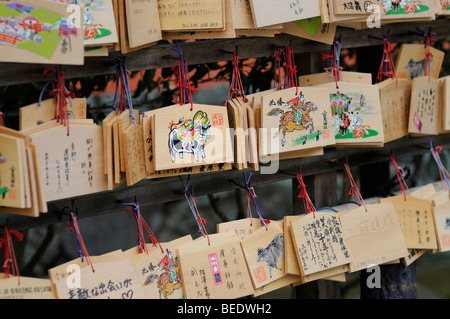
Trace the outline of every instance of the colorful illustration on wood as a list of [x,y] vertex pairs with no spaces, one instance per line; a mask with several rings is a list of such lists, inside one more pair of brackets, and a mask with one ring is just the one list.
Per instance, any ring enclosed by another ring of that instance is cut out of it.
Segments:
[[169,136],[169,151],[172,158],[172,162],[175,162],[177,153],[181,160],[183,159],[184,153],[191,153],[195,158],[195,162],[199,162],[199,152],[203,158],[206,158],[205,149],[206,142],[211,138],[210,133],[211,124],[209,119],[207,113],[200,110],[196,112],[192,119],[181,118],[177,124],[173,122],[169,123],[169,127],[170,131]]
[[[267,263],[266,264],[269,270],[269,275],[272,279],[272,268],[277,270],[282,271],[284,270],[278,266],[280,259],[284,252],[284,233],[278,233],[272,240],[267,247],[263,248],[257,248],[257,262]],[[283,262],[283,260],[280,261]]]
[[338,91],[330,94],[331,110],[332,114],[335,137],[337,139],[368,138],[367,137],[377,136],[379,133],[364,122],[364,118],[366,114],[373,114],[373,107],[368,102],[365,95],[361,93],[342,93]]
[[[280,121],[279,130],[282,135],[281,145],[283,148],[286,144],[286,134],[295,131],[309,131],[308,137],[303,136],[292,140],[293,144],[297,145],[306,143],[308,139],[316,138],[318,141],[321,131],[314,132],[314,122],[310,115],[311,112],[317,111],[318,107],[313,104],[313,102],[305,101],[305,97],[301,92],[299,96],[286,102],[281,98],[277,101],[272,100],[270,103],[271,106],[280,106],[272,109],[266,114],[269,116],[279,116]],[[289,110],[283,110],[282,107],[287,107]]]
[[440,0],[442,10],[445,11],[450,11],[450,0]]
[[423,4],[421,0],[383,0],[382,5],[384,14],[387,15],[408,14],[412,14],[429,11],[429,7]]
[[153,284],[157,285],[160,297],[166,299],[177,290],[181,289],[181,281],[180,268],[178,258],[173,255],[167,248],[166,250],[166,254],[157,266],[152,266],[152,271],[147,277],[144,283],[144,286],[152,285]]
[[70,26],[66,17],[58,13],[44,8],[13,2],[0,3],[0,46],[10,46],[19,48],[36,54],[46,58],[51,58],[61,40],[63,41],[62,54],[71,49],[71,37],[77,37],[77,29]]
[[[83,11],[83,22],[84,38],[89,44],[97,40],[114,35],[117,31],[112,29],[115,28],[114,14],[111,0],[51,0],[49,1],[70,4],[75,4],[80,6]],[[105,41],[113,43],[118,41],[115,36],[113,40]]]

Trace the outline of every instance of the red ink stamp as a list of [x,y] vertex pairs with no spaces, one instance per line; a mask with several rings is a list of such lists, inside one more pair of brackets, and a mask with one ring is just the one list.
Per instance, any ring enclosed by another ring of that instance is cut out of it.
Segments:
[[265,270],[263,266],[257,267],[254,271],[255,278],[259,284],[260,283],[263,282],[267,280],[267,276]]
[[218,285],[223,283],[223,282],[220,270],[219,262],[216,253],[213,253],[208,255],[208,258],[213,276],[214,281],[215,285]]
[[423,124],[422,123],[422,122],[419,117],[419,116],[416,111],[413,118],[413,122],[417,128],[419,132],[420,133],[421,133]]
[[224,124],[224,120],[223,115],[222,113],[213,113],[212,116],[212,125],[215,126],[222,125]]

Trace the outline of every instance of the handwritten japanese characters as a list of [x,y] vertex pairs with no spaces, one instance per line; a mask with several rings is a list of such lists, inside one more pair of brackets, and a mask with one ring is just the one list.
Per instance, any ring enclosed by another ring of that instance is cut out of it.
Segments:
[[352,261],[352,255],[342,231],[342,227],[339,218],[336,214],[320,212],[315,214],[311,213],[291,223],[291,234],[293,239],[302,276],[306,276],[323,271],[329,270],[341,266],[346,265]]
[[339,215],[342,226],[343,235],[352,254],[352,260],[350,263],[350,272],[354,272],[371,266],[376,264],[378,265],[405,257],[408,253],[398,220],[392,204],[371,204],[351,210],[340,212]]
[[439,132],[440,124],[438,119],[440,106],[439,105],[439,83],[436,79],[425,76],[414,78],[412,85],[411,103],[410,107],[408,131],[411,133],[416,134],[437,135]]
[[55,296],[51,288],[50,280],[46,279],[36,278],[20,276],[20,278],[13,276],[8,277],[10,278],[0,280],[0,299],[55,299]]
[[196,240],[191,244],[185,245],[177,250],[181,267],[183,287],[183,292],[186,299],[224,299],[239,298],[253,294],[253,287],[246,265],[245,259],[239,241],[236,237],[219,234],[213,234],[206,238],[200,238]]
[[133,48],[152,43],[155,43],[162,39],[162,35],[158,9],[158,0],[146,0],[144,1],[126,1],[125,3],[126,9],[129,45]]
[[392,203],[407,247],[409,249],[437,249],[437,245],[435,229],[432,210],[432,201],[420,199],[409,195],[406,196],[406,201],[403,195],[386,198],[380,199],[380,203]]

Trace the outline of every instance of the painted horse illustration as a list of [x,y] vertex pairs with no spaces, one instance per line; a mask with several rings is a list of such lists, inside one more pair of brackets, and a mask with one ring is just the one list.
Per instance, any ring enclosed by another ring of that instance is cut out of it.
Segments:
[[181,289],[181,281],[179,265],[177,258],[174,258],[171,253],[167,249],[167,254],[159,263],[157,268],[158,270],[162,268],[164,272],[160,274],[151,274],[145,279],[144,286],[149,285],[156,281],[157,286],[159,291],[160,298],[165,298],[166,300],[168,296],[172,294],[177,290]]
[[169,127],[170,131],[169,136],[169,141],[168,145],[172,160],[172,162],[175,162],[175,155],[178,153],[181,159],[183,159],[183,153],[190,153],[194,155],[196,163],[199,161],[199,151],[203,158],[206,157],[204,149],[207,140],[210,139],[210,130],[211,124],[205,111],[197,111],[192,120],[181,118],[178,124],[172,122]]
[[281,131],[283,136],[282,141],[282,145],[284,148],[286,141],[286,134],[297,130],[299,131],[309,129],[311,134],[314,129],[313,121],[309,114],[313,111],[316,111],[318,108],[310,102],[304,102],[304,96],[301,94],[300,96],[287,102],[284,106],[288,106],[292,109],[288,111],[284,111],[280,108],[276,108],[267,113],[268,116],[276,116],[281,115],[280,118],[279,131]]

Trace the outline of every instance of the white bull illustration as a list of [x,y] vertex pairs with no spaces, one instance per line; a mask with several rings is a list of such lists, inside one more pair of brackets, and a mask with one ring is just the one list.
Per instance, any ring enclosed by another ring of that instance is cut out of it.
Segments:
[[197,111],[192,120],[185,120],[184,118],[180,119],[178,124],[172,123],[170,124],[169,143],[168,141],[169,151],[173,162],[175,162],[177,152],[181,160],[184,153],[189,153],[193,154],[196,162],[199,162],[199,151],[203,158],[206,157],[204,148],[207,141],[210,137],[210,122],[206,113],[202,111]]

